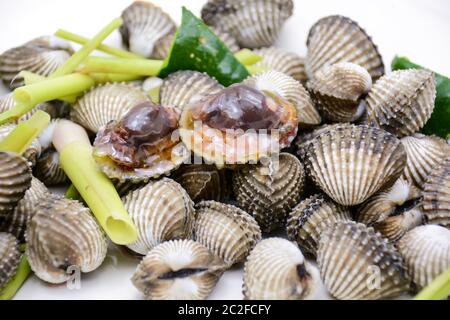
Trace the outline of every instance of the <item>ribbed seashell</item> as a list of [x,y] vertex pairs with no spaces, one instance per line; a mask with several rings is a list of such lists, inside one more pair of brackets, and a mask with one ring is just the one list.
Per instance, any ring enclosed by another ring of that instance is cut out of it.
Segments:
[[310,131],[300,131],[294,141],[294,144],[296,148],[296,153],[302,161],[306,155],[308,146],[314,139],[322,134],[343,125],[339,123],[334,124],[325,124],[315,128]]
[[386,238],[390,240],[391,242],[395,242],[401,238],[409,231],[420,225],[424,223],[424,215],[418,204],[415,207],[398,215],[391,216],[373,225],[374,229],[382,234]]
[[124,83],[111,83],[95,87],[88,92],[76,102],[72,108],[70,116],[73,121],[76,122],[92,132],[97,133],[99,129],[112,120],[118,120],[128,111],[134,106],[140,102],[149,101],[149,98],[143,89],[132,84]]
[[215,34],[227,47],[232,53],[237,53],[240,49],[240,47],[235,37],[230,33],[225,31],[219,26],[217,27],[211,27],[211,29]]
[[327,65],[317,71],[314,78],[308,82],[308,88],[317,107],[323,116],[330,121],[339,122],[351,122],[356,120],[362,116],[365,110],[364,106],[361,102],[361,97],[370,91],[372,84],[372,79],[367,70],[353,63],[343,62],[331,65]]
[[175,107],[181,111],[185,106],[194,101],[200,100],[203,97],[210,94],[216,94],[224,87],[214,79],[207,75],[207,74],[196,71],[185,71],[181,70],[169,75],[163,82],[160,93],[160,101],[162,105]]
[[391,186],[401,175],[406,163],[406,154],[403,146],[395,136],[383,130],[373,127],[342,124],[314,138],[307,148],[307,153],[305,157],[307,171],[317,185],[329,196],[335,201],[344,206],[351,206],[360,204],[378,191]]
[[167,35],[175,32],[176,27],[175,23],[168,14],[164,12],[161,8],[149,2],[141,1],[135,1],[122,12],[123,25],[120,28],[123,42],[131,51],[144,57],[151,57],[155,48],[157,41]]
[[427,219],[428,223],[433,224],[438,224],[450,228],[450,158],[448,158],[432,170],[425,183],[423,190],[423,194],[422,209]]
[[198,202],[204,200],[224,201],[230,196],[230,189],[228,173],[226,169],[218,169],[215,165],[199,164],[194,164],[182,166],[170,176],[181,185],[188,193],[190,197],[194,202]]
[[430,225],[424,225],[413,229],[409,232],[397,242],[397,247],[405,262],[407,271],[413,281],[419,288],[423,288],[432,282],[436,277],[450,268],[450,230],[440,226]]
[[65,63],[72,53],[72,50],[67,42],[52,36],[45,36],[36,39],[17,47],[8,50],[0,55],[0,76],[4,83],[12,90],[25,84],[22,78],[17,75],[22,71],[27,71],[35,73],[42,76],[47,76],[54,72],[58,67]]
[[302,127],[314,126],[321,123],[321,118],[309,94],[300,82],[289,76],[278,71],[271,70],[246,79],[244,83],[253,86],[259,90],[274,93],[289,101],[297,108],[297,112],[299,123]]
[[121,181],[117,179],[111,179],[112,182],[118,194],[122,197],[126,196],[129,193],[145,186],[148,183],[142,182],[136,183],[130,180]]
[[69,180],[67,176],[60,166],[59,153],[55,149],[51,148],[45,151],[38,159],[34,168],[33,169],[33,174],[48,187],[60,185],[69,182]]
[[322,235],[319,245],[318,254],[318,262],[322,279],[329,292],[337,299],[354,300],[365,300],[384,299],[400,295],[408,290],[410,282],[402,263],[402,258],[393,245],[389,244],[381,235],[363,224],[352,222],[337,222]]
[[316,194],[300,202],[292,211],[288,216],[287,225],[287,234],[290,240],[296,242],[303,249],[314,256],[316,256],[320,238],[323,233],[332,225],[336,222],[341,221],[351,221],[352,219],[351,215],[348,209],[334,202],[321,194]]
[[254,0],[250,1],[230,0],[210,0],[202,7],[202,19],[209,25],[219,27],[233,35],[236,39],[241,47],[250,48],[259,48],[273,45],[277,38],[285,22],[293,13],[294,4],[292,0]]
[[417,187],[422,188],[426,179],[433,169],[435,167],[444,161],[448,157],[450,156],[450,147],[445,140],[435,136],[428,136],[421,134],[416,134],[412,136],[402,138],[401,141],[405,148],[407,155],[407,163],[403,175],[404,178],[417,186]]
[[272,231],[281,226],[285,223],[287,215],[298,202],[304,186],[305,172],[303,166],[295,156],[287,153],[282,153],[274,158],[270,158],[267,162],[256,165],[248,165],[234,172],[233,177],[233,190],[238,204],[247,212],[253,215],[263,231],[268,232]]
[[138,238],[135,243],[128,245],[128,248],[140,254],[145,255],[152,249],[159,244],[165,241],[176,239],[185,239],[190,237],[192,230],[194,215],[193,203],[184,189],[179,184],[169,178],[164,178],[158,181],[150,182],[145,186],[137,190],[130,192],[123,200],[124,205],[138,231]]
[[279,238],[269,238],[258,243],[249,255],[244,267],[243,290],[244,298],[250,300],[294,300],[307,299],[315,293],[317,286],[319,276],[318,271],[307,262],[297,245],[285,239]]
[[[41,110],[47,113],[53,118],[58,117],[60,113],[57,106],[55,104],[47,102],[42,103],[36,106],[30,111],[18,119],[15,123],[22,121],[28,120],[37,110]],[[15,103],[12,92],[7,94],[0,97],[0,113],[4,112],[10,109],[15,106]]]
[[420,190],[419,190],[409,182],[401,178],[400,178],[389,188],[378,193],[371,197],[364,203],[358,207],[357,211],[356,220],[367,225],[371,225],[374,223],[379,222],[394,214],[399,214],[415,206],[415,202],[420,198],[421,194]]
[[[22,156],[30,162],[32,167],[35,165],[37,160],[41,153],[42,149],[42,147],[38,139],[34,139],[30,145],[25,151]],[[10,133],[16,128],[16,124],[3,124],[5,125],[0,125],[0,141],[2,140]]]
[[19,243],[16,238],[12,235],[4,232],[0,232],[0,292],[9,281],[14,275],[18,267],[21,256],[22,255],[19,249]]
[[307,43],[308,50],[305,64],[306,72],[311,80],[322,67],[340,62],[349,62],[357,64],[366,69],[369,73],[374,81],[381,77],[384,73],[384,64],[376,46],[372,40],[360,26],[354,21],[346,17],[336,15],[332,15],[321,19],[312,26],[309,32]]
[[103,261],[107,252],[107,244],[106,237],[93,217],[90,210],[77,201],[52,196],[41,200],[28,226],[26,235],[27,243],[26,255],[32,269],[39,278],[50,283],[62,283],[68,280],[75,269],[86,273],[97,269]]
[[430,71],[424,70],[410,69],[408,70],[398,70],[384,76],[375,83],[365,100],[366,112],[367,121],[371,124],[379,126],[385,130],[402,137],[411,135],[420,130],[430,118],[434,108],[434,104],[436,93],[436,88],[434,74]]
[[305,70],[305,59],[302,57],[294,53],[286,51],[282,49],[274,47],[268,47],[254,50],[254,53],[261,56],[263,59],[254,65],[268,68],[272,70],[278,71],[292,77],[304,85],[308,79]]
[[133,276],[132,281],[135,287],[144,294],[147,299],[158,300],[202,300],[207,298],[214,288],[217,282],[225,269],[225,265],[222,260],[210,252],[206,247],[192,240],[172,240],[161,244],[152,249],[141,262]]
[[199,242],[204,245],[215,254],[224,260],[226,264],[230,266],[236,263],[243,262],[256,244],[261,238],[261,232],[257,223],[253,217],[244,211],[232,205],[211,201],[202,201],[196,205],[196,218],[194,222],[194,229],[193,236],[194,240]]
[[8,215],[16,206],[19,201],[24,197],[26,191],[30,188],[32,179],[31,170],[26,159],[15,153],[1,151],[0,154],[0,217]]
[[42,182],[33,177],[31,181],[31,187],[26,191],[24,196],[17,204],[17,205],[11,213],[5,216],[3,220],[0,219],[0,230],[10,233],[16,237],[21,243],[25,243],[25,232],[28,224],[35,212],[35,209],[40,202],[50,195],[49,191]]

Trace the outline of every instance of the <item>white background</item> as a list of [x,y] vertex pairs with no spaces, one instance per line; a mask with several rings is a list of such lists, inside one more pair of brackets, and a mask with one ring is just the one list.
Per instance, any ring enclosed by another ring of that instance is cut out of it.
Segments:
[[[396,54],[406,55],[416,62],[444,74],[450,75],[450,0],[381,0],[373,1],[351,0],[295,0],[295,14],[287,23],[276,46],[304,55],[306,51],[305,41],[310,26],[321,17],[332,14],[340,14],[348,16],[357,21],[373,38],[388,65]],[[126,0],[78,0],[74,1],[62,0],[0,0],[0,52],[39,36],[54,33],[59,27],[86,36],[92,36],[106,24],[120,13],[132,1]],[[107,259],[101,268],[82,277],[81,290],[69,290],[64,286],[49,286],[34,277],[30,278],[16,297],[18,299],[137,299],[142,298],[139,292],[131,285],[130,278],[135,269],[138,261],[128,256],[116,248],[112,248]],[[210,298],[215,299],[241,299],[241,269],[235,268],[224,275]],[[180,21],[180,8],[183,4],[198,15],[205,0],[153,0],[161,6],[178,22]],[[120,34],[114,33],[106,42],[113,45],[120,45]],[[321,286],[314,298],[327,298],[325,291]],[[0,83],[0,93],[8,92]]]

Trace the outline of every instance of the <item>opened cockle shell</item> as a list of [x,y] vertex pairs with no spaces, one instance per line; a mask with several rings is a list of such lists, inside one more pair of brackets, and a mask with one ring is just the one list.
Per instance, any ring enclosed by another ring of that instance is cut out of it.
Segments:
[[194,216],[194,211],[193,204],[187,193],[179,184],[172,180],[164,177],[162,180],[151,182],[139,189],[130,192],[123,200],[124,205],[138,231],[138,240],[127,247],[138,253],[144,255],[156,246],[164,241],[190,238]]
[[102,264],[107,252],[107,243],[106,238],[89,209],[83,206],[80,202],[54,196],[41,200],[39,204],[35,209],[35,213],[30,222],[26,233],[27,245],[26,254],[32,270],[41,279],[50,283],[62,283],[68,280],[74,272],[90,272],[96,269]]
[[317,185],[329,196],[335,201],[344,206],[351,206],[360,204],[378,191],[391,186],[401,175],[406,163],[406,154],[403,146],[395,136],[381,129],[365,126],[343,124],[337,126],[314,138],[307,147],[305,159],[307,171]]
[[132,107],[139,103],[150,100],[144,90],[132,84],[124,83],[111,83],[95,87],[88,92],[73,105],[70,116],[72,121],[76,122],[92,132],[96,133],[104,126],[113,120],[117,120],[124,116]]
[[160,39],[175,32],[176,27],[175,23],[168,14],[164,12],[161,8],[149,2],[141,1],[135,1],[122,12],[123,25],[120,28],[120,30],[124,44],[128,47],[130,51],[145,57],[151,57],[155,50],[155,46]]
[[[16,122],[21,121],[27,120],[38,110],[44,111],[49,114],[52,118],[57,118],[60,114],[59,106],[54,103],[45,102],[36,106],[30,111],[18,119]],[[9,93],[0,97],[0,113],[5,112],[9,110],[15,106],[15,101],[13,97],[13,93]]]
[[152,249],[141,262],[133,276],[132,281],[135,287],[144,294],[147,299],[158,300],[199,300],[206,299],[212,291],[226,267],[222,260],[210,252],[206,247],[192,240],[172,240],[161,244]]
[[303,249],[314,256],[316,256],[320,238],[322,234],[336,222],[341,221],[351,221],[352,219],[351,215],[348,209],[340,205],[335,203],[330,199],[320,194],[316,194],[300,202],[292,211],[288,216],[287,225],[287,234],[290,240],[296,242]]
[[10,233],[16,237],[21,243],[25,243],[25,234],[27,226],[34,214],[35,210],[39,203],[50,195],[49,191],[43,183],[36,178],[34,176],[31,181],[31,186],[25,193],[22,199],[17,204],[13,211],[0,219],[0,231],[4,231]]
[[405,148],[407,155],[407,163],[403,175],[403,177],[420,188],[422,188],[427,177],[436,166],[443,162],[446,158],[450,156],[450,147],[445,140],[435,136],[428,136],[421,134],[413,134],[415,135],[402,138],[401,141]]
[[426,70],[408,69],[410,70],[403,70],[395,71],[382,77],[374,84],[365,101],[367,122],[373,125],[376,125],[400,137],[408,136],[417,132],[424,126],[431,116],[434,109],[434,104],[436,93],[436,88],[434,74]]
[[305,71],[305,59],[301,57],[294,53],[286,51],[284,49],[273,47],[268,47],[254,50],[254,53],[264,58],[254,66],[262,67],[277,71],[285,74],[292,77],[303,84],[306,84],[307,78]]
[[368,71],[374,81],[381,77],[384,73],[384,64],[376,46],[372,40],[360,26],[354,21],[346,17],[336,15],[326,17],[321,19],[313,25],[309,32],[307,43],[308,48],[305,66],[308,78],[313,79],[316,73],[325,66],[334,64],[340,62],[349,62],[354,63],[362,67]]
[[16,238],[12,235],[4,232],[0,232],[0,291],[4,288],[9,281],[15,274],[19,264],[20,259],[22,254],[19,248],[19,243]]
[[319,277],[318,271],[306,261],[300,249],[293,243],[287,240],[280,238],[270,238],[262,241],[257,244],[250,254],[245,264],[243,284],[243,290],[244,298],[250,300],[294,300],[307,299],[313,296],[316,290]]
[[317,107],[323,116],[330,121],[339,122],[351,122],[356,120],[362,116],[365,110],[364,106],[361,102],[361,98],[370,91],[372,84],[372,79],[367,70],[354,63],[344,62],[334,64],[325,66],[316,72],[314,78],[308,82],[308,88]]
[[47,76],[54,72],[59,67],[64,64],[73,52],[69,44],[65,41],[52,36],[44,36],[28,42],[21,46],[10,49],[0,55],[0,76],[4,83],[12,90],[16,88],[24,85],[23,78],[17,75],[22,71],[28,71],[43,76]]
[[268,71],[249,78],[244,81],[244,83],[253,86],[259,90],[276,94],[292,103],[297,108],[297,115],[300,126],[306,127],[321,124],[321,118],[309,94],[300,82],[289,76],[277,71]]
[[190,103],[197,101],[207,95],[216,94],[225,87],[206,74],[196,71],[188,71],[182,70],[171,74],[163,81],[160,93],[160,101],[162,105],[174,107],[181,111],[182,111],[184,107]]
[[[34,139],[25,151],[22,156],[30,162],[32,168],[34,166],[36,162],[42,151],[42,147],[38,139]],[[16,128],[16,124],[3,124],[5,125],[0,125],[0,141],[4,139],[7,136]]]
[[431,283],[436,277],[450,268],[450,230],[440,226],[430,225],[426,225],[417,227],[410,231],[402,238],[398,241],[397,246],[400,253],[405,261],[407,271],[415,284],[421,289]]
[[450,157],[449,157],[432,170],[425,183],[423,190],[423,194],[422,209],[427,219],[430,224],[438,224],[450,228]]
[[233,177],[233,190],[238,204],[247,212],[254,216],[261,228],[265,232],[269,232],[284,225],[288,214],[297,203],[303,190],[304,184],[305,174],[303,166],[295,156],[287,153],[282,153],[278,156],[267,160],[267,162],[256,165],[247,165],[234,172]]
[[390,216],[382,221],[378,222],[373,225],[374,229],[382,234],[386,238],[390,240],[391,242],[395,242],[401,238],[409,231],[424,223],[424,215],[420,207],[420,204],[415,206],[415,207],[397,215]]
[[363,300],[384,299],[398,296],[408,291],[410,282],[403,265],[401,256],[391,244],[378,233],[363,224],[352,222],[337,222],[321,236],[318,251],[318,262],[322,279],[332,296],[338,299],[350,300]]
[[24,196],[26,191],[30,188],[32,177],[30,167],[26,159],[15,153],[2,151],[0,154],[0,218],[8,215],[15,208],[17,204]]
[[194,228],[193,239],[204,245],[214,253],[223,259],[227,265],[231,266],[236,263],[243,262],[252,249],[261,238],[261,232],[257,223],[253,217],[244,211],[232,205],[211,201],[204,201],[196,204],[196,218],[194,224]]
[[45,150],[42,155],[38,158],[35,166],[33,169],[33,174],[43,183],[47,186],[55,186],[63,184],[68,182],[69,180],[67,176],[63,170],[60,165],[59,153],[53,148],[48,148],[50,149]]
[[378,193],[371,197],[364,203],[358,207],[356,217],[358,222],[368,225],[381,221],[392,215],[398,215],[414,207],[421,196],[421,192],[409,182],[400,177],[390,188],[389,188]]
[[230,191],[229,175],[226,169],[219,170],[215,165],[199,164],[193,164],[189,165],[183,165],[170,176],[181,185],[188,193],[190,197],[195,203],[203,200],[209,200],[224,201],[229,197]]
[[293,13],[294,4],[292,0],[253,0],[249,1],[231,0],[210,0],[202,7],[202,19],[209,25],[221,28],[235,37],[241,47],[248,48],[259,48],[273,45],[279,34],[285,22]]

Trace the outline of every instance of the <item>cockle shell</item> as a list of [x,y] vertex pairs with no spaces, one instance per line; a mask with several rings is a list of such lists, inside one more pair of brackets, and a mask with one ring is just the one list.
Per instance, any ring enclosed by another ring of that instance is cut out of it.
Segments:
[[16,238],[12,235],[4,232],[0,232],[0,292],[4,287],[14,275],[18,267],[21,255],[22,255],[19,249],[19,244]]
[[123,25],[120,28],[123,42],[131,51],[144,57],[151,57],[154,51],[157,41],[166,36],[175,32],[176,27],[175,23],[168,14],[164,12],[161,8],[149,2],[141,1],[135,1],[122,12]]
[[[49,114],[53,118],[57,118],[60,114],[59,108],[53,103],[45,102],[36,106],[30,111],[18,119],[16,122],[27,120],[38,110],[42,110]],[[0,97],[0,113],[4,112],[11,109],[15,106],[15,101],[13,97],[13,93],[9,93]]]
[[353,222],[337,222],[322,235],[319,245],[318,254],[318,262],[322,279],[332,296],[338,299],[353,300],[362,300],[383,299],[400,295],[408,290],[410,282],[403,265],[401,256],[391,244],[378,233],[375,233],[373,229],[362,224]]
[[435,167],[444,161],[448,157],[450,156],[450,147],[445,140],[435,136],[428,136],[421,134],[413,134],[415,135],[402,138],[401,141],[405,148],[407,155],[407,163],[403,175],[404,178],[417,186],[417,187],[422,188],[426,179],[433,169]]
[[280,238],[270,238],[261,241],[255,247],[250,254],[245,264],[243,284],[243,292],[245,299],[252,300],[295,300],[306,299],[312,296],[315,292],[319,276],[318,271],[306,261],[300,249],[293,243],[287,240]]
[[[42,147],[38,139],[34,139],[29,146],[25,151],[22,156],[30,162],[32,168],[34,166],[36,162],[38,157],[40,156],[42,149]],[[4,139],[10,133],[16,128],[16,124],[3,124],[5,125],[0,125],[0,141]]]
[[315,138],[325,133],[342,125],[342,124],[338,123],[333,124],[325,124],[317,127],[312,130],[308,131],[303,131],[299,132],[295,140],[294,139],[294,144],[296,148],[296,153],[303,162],[307,152],[308,146],[313,142]]
[[196,204],[196,218],[194,222],[194,229],[193,236],[194,240],[206,246],[209,250],[223,259],[227,265],[231,266],[236,263],[243,262],[255,245],[261,238],[261,232],[259,227],[254,218],[244,211],[232,205],[211,201],[204,201]]
[[425,183],[423,190],[423,196],[422,209],[427,219],[430,224],[438,224],[450,228],[450,157],[449,157],[432,170]]
[[377,191],[391,186],[401,175],[406,163],[406,154],[403,146],[395,136],[381,129],[365,126],[342,124],[314,138],[308,146],[305,158],[307,171],[317,185],[329,196],[335,201],[344,206],[351,206],[361,204]]
[[64,64],[71,55],[73,51],[67,42],[52,36],[45,36],[33,40],[18,47],[13,48],[6,51],[0,55],[0,76],[4,83],[12,90],[25,84],[22,78],[17,75],[22,71],[28,71],[43,76],[47,76],[54,72],[59,67]]
[[356,220],[367,225],[371,225],[374,223],[379,222],[394,214],[399,214],[413,207],[416,201],[421,196],[421,192],[409,182],[401,178],[400,178],[389,188],[378,193],[371,197],[364,203],[358,207],[357,211]]
[[229,181],[228,172],[226,169],[219,170],[215,165],[199,164],[194,164],[190,165],[183,165],[170,176],[181,185],[188,193],[190,197],[195,203],[204,200],[208,200],[225,201],[229,196],[231,190]]
[[23,198],[18,203],[12,212],[4,217],[4,219],[0,219],[0,230],[10,233],[16,237],[21,243],[25,243],[25,232],[28,224],[35,212],[35,209],[41,201],[45,200],[50,195],[49,191],[42,182],[33,177],[31,181],[31,186],[25,193]]
[[381,77],[384,73],[384,64],[376,46],[371,39],[366,33],[357,23],[346,17],[335,15],[326,17],[321,19],[313,25],[309,32],[307,43],[308,50],[305,65],[307,76],[311,79],[315,77],[316,72],[325,66],[334,64],[340,62],[349,62],[357,64],[366,69],[369,73],[374,81]]
[[450,230],[440,226],[430,225],[426,225],[417,227],[410,231],[402,238],[398,241],[397,246],[400,253],[405,261],[407,271],[415,284],[421,289],[431,283],[436,277],[450,268]]
[[307,80],[307,76],[305,72],[305,59],[302,57],[294,53],[286,51],[282,49],[274,47],[263,48],[254,50],[254,53],[264,58],[254,66],[263,67],[280,72],[292,77],[303,84],[305,84]]
[[42,155],[38,158],[35,166],[33,169],[33,174],[42,182],[47,186],[55,186],[63,184],[68,182],[69,180],[67,176],[63,170],[60,165],[59,153],[53,148],[48,148],[50,149],[45,150]]
[[185,239],[191,236],[194,213],[193,203],[184,189],[173,180],[166,178],[157,181],[153,181],[141,188],[131,192],[123,198],[124,205],[138,231],[138,238],[135,243],[128,245],[128,248],[140,254],[145,255],[152,249],[159,244],[165,241],[176,239]]
[[315,77],[307,83],[308,88],[317,107],[323,116],[330,121],[339,122],[351,122],[356,120],[361,117],[365,110],[364,106],[361,102],[361,97],[370,91],[372,84],[372,79],[367,70],[354,63],[344,62],[334,64],[325,66],[316,72]]
[[93,217],[90,210],[77,201],[52,196],[40,201],[30,222],[26,233],[27,245],[26,254],[32,270],[41,279],[50,283],[62,283],[68,280],[74,271],[90,272],[98,268],[105,258],[107,251],[107,243],[105,235]]
[[292,211],[288,216],[287,225],[287,233],[290,240],[296,242],[303,249],[314,256],[316,256],[319,242],[321,235],[331,226],[336,222],[341,221],[351,221],[352,219],[351,215],[348,209],[340,205],[335,203],[330,199],[320,194],[316,194],[300,202]]
[[287,215],[298,202],[304,186],[305,172],[303,166],[295,156],[287,153],[282,153],[278,156],[268,159],[267,163],[263,163],[256,165],[247,165],[234,172],[233,177],[233,190],[238,204],[247,212],[254,216],[261,228],[265,232],[270,232],[283,225],[284,225]]
[[391,216],[373,225],[374,229],[382,234],[386,238],[390,240],[391,242],[395,242],[404,236],[408,231],[413,229],[420,225],[424,223],[424,215],[421,209],[420,210],[420,205],[416,205],[415,207],[398,215]]
[[366,112],[367,121],[371,124],[376,125],[400,137],[407,136],[419,131],[430,118],[434,108],[434,104],[436,93],[436,88],[434,76],[432,72],[425,70],[410,69],[408,70],[398,70],[384,76],[375,83],[365,100]]
[[157,300],[199,300],[206,299],[212,291],[220,277],[225,269],[225,265],[222,260],[210,252],[207,248],[200,244],[191,240],[172,240],[161,244],[152,249],[141,262],[133,276],[132,281],[136,288],[142,292],[148,299]]
[[92,132],[96,133],[111,120],[118,120],[135,105],[141,102],[149,101],[149,98],[144,90],[132,84],[124,83],[111,83],[100,85],[90,90],[73,105],[70,116],[73,121],[76,122]]
[[285,22],[293,13],[294,4],[292,0],[253,0],[249,1],[231,0],[210,0],[202,7],[202,19],[209,25],[219,27],[233,35],[236,39],[241,47],[250,48],[259,48],[273,45],[279,34]]
[[0,217],[5,217],[15,208],[17,204],[24,196],[26,191],[30,188],[32,179],[31,170],[26,159],[15,153],[1,151],[0,154]]
[[271,71],[265,72],[249,78],[243,82],[247,84],[253,86],[259,90],[274,93],[289,101],[296,107],[299,124],[304,127],[317,125],[321,123],[321,118],[309,94],[300,82],[289,76],[277,71]]
[[165,78],[161,87],[160,96],[161,105],[174,107],[181,111],[187,105],[191,102],[197,101],[207,95],[217,93],[224,88],[220,83],[206,74],[196,71],[186,71],[182,70],[171,74],[166,78]]

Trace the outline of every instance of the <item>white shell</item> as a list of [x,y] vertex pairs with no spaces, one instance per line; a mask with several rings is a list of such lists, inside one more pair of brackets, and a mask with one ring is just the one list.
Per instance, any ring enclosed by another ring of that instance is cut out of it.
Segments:
[[401,238],[409,231],[424,223],[424,215],[418,204],[417,206],[399,215],[390,216],[382,221],[378,222],[373,225],[374,229],[382,234],[386,238],[390,240],[391,242],[395,242]]

